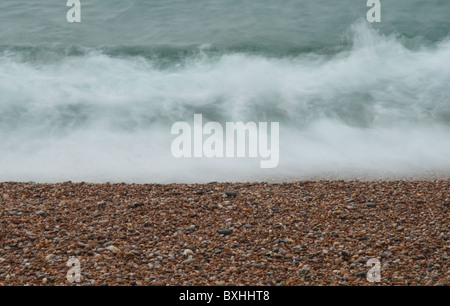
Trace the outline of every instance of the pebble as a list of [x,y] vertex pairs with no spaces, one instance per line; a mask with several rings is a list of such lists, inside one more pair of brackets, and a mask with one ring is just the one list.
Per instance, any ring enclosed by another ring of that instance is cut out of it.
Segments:
[[136,208],[144,206],[144,203],[140,202],[134,204],[134,208]]
[[124,256],[125,256],[126,259],[131,259],[135,257],[135,254],[134,254],[130,252],[126,252]]
[[194,232],[196,230],[196,226],[194,225],[192,225],[188,227],[185,229],[185,232],[190,233]]
[[195,253],[190,249],[185,249],[183,252],[184,255],[187,256],[192,255]]
[[311,270],[309,265],[305,265],[297,272],[302,275],[304,274],[308,274],[310,271]]
[[224,228],[220,229],[219,228],[218,233],[224,235],[228,235],[232,233],[233,232],[229,229],[222,229]]
[[106,249],[114,254],[116,254],[120,253],[120,249],[112,245],[111,245],[107,247],[108,248]]
[[182,262],[184,265],[189,265],[197,261],[196,260],[195,258],[190,258]]
[[82,247],[80,248],[84,248],[87,246],[85,244],[81,242],[77,242],[77,246]]
[[225,195],[228,197],[235,197],[239,194],[237,192],[231,191],[225,191]]
[[50,254],[46,256],[45,259],[47,261],[51,261],[54,257],[55,259],[55,255],[54,254]]

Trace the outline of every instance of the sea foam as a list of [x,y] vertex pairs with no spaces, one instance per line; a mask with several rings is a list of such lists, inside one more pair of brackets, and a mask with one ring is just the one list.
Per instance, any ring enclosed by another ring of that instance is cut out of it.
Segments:
[[[53,182],[70,180],[96,182],[192,182],[254,180],[284,180],[290,178],[339,178],[363,175],[379,178],[449,172],[450,166],[450,43],[448,39],[431,46],[412,49],[405,47],[399,37],[382,35],[365,23],[357,22],[348,31],[352,46],[334,54],[306,53],[277,57],[247,52],[208,52],[209,46],[204,46],[181,60],[168,63],[163,59],[136,54],[114,56],[99,48],[60,52],[52,49],[3,48],[0,57],[0,181],[24,181]],[[202,114],[205,120],[221,122],[280,122],[280,161],[276,169],[260,169],[258,161],[245,158],[193,159],[175,159],[171,153],[171,125],[177,121],[190,121],[194,114]]]

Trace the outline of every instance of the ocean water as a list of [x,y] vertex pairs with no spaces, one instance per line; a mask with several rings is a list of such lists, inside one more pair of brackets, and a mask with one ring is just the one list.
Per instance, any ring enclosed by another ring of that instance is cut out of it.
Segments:
[[[382,0],[381,23],[368,23],[366,1],[356,0],[331,1],[293,0],[127,0],[81,0],[81,23],[67,23],[65,1],[49,0],[2,0],[0,4],[0,181],[33,181],[42,182],[77,181],[100,182],[188,182],[347,178],[351,177],[394,178],[442,175],[450,178],[450,2],[446,0]],[[194,114],[203,114],[204,121],[233,122],[280,122],[280,158],[278,168],[259,169],[260,158],[174,159],[170,149],[175,136],[170,134],[172,124],[178,121],[192,122]]]

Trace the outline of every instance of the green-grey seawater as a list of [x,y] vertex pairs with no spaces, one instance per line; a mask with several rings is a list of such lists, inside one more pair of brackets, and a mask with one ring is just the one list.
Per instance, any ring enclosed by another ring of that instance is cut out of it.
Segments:
[[[0,181],[27,180],[51,182],[65,180],[150,182],[228,180],[252,180],[260,178],[307,177],[323,177],[330,173],[363,173],[383,177],[390,175],[400,176],[412,173],[450,172],[450,2],[446,0],[382,0],[381,23],[370,23],[365,19],[368,8],[364,0],[321,1],[291,0],[148,0],[81,0],[81,23],[68,23],[66,1],[48,0],[2,0],[0,4]],[[202,114],[207,121],[280,122],[280,166],[270,171],[260,170],[256,159],[174,159],[170,151],[172,123],[181,120],[191,122],[194,114]]]

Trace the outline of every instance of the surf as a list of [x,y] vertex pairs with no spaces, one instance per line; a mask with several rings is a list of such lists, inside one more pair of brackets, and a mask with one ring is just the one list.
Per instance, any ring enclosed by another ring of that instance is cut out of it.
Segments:
[[[115,53],[109,48],[20,47],[3,47],[0,56],[0,180],[52,182],[70,180],[74,181],[177,182],[255,180],[262,179],[371,176],[376,177],[407,176],[412,174],[447,173],[450,168],[449,156],[450,108],[448,104],[450,75],[450,67],[441,63],[450,63],[450,42],[447,38],[433,45],[410,49],[397,35],[384,35],[366,23],[356,22],[346,32],[351,45],[335,53],[303,52],[286,56],[272,56],[251,52],[237,52],[203,45],[180,57],[169,58],[152,53],[152,48],[129,54],[119,47]],[[188,163],[172,158],[170,128],[177,121],[189,121],[195,113],[201,113],[205,120],[219,122],[280,122],[279,166],[275,169],[261,169],[255,159],[192,160]]]

